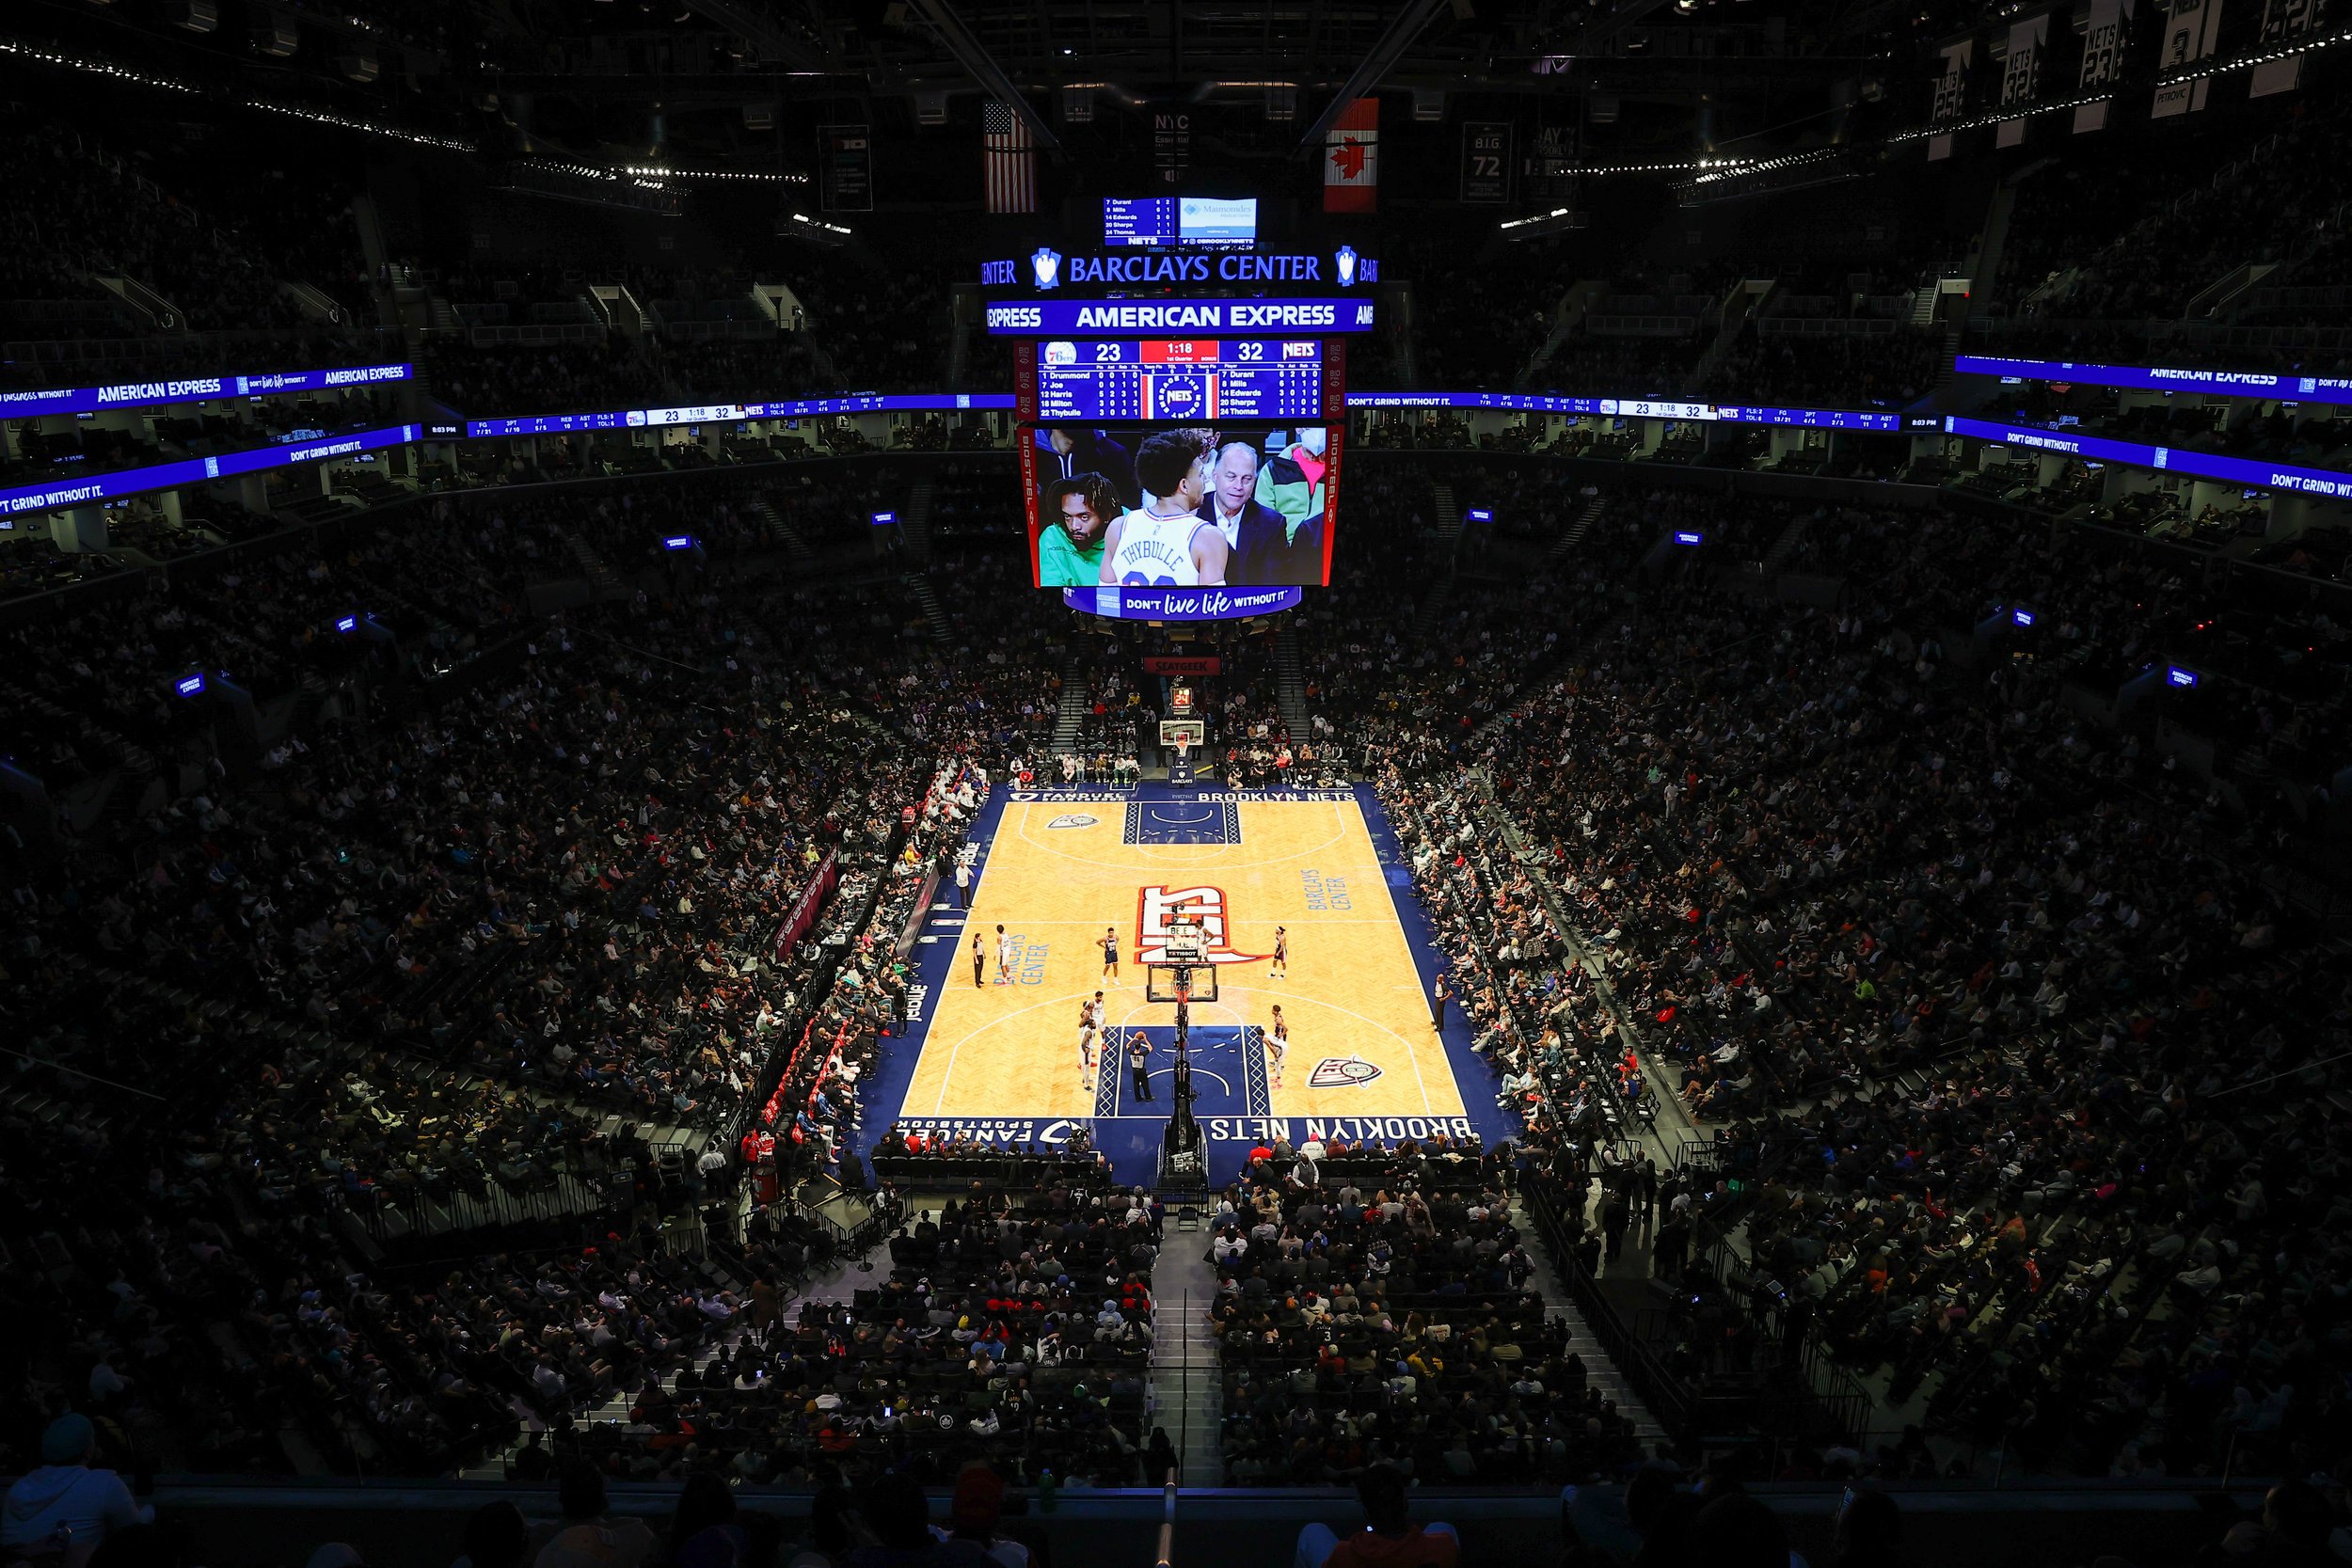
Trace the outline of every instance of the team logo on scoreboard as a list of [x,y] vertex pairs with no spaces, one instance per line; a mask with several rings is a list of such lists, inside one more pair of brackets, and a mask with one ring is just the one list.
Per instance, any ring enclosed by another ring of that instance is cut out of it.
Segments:
[[1168,944],[1176,916],[1200,923],[1204,958],[1214,964],[1260,962],[1265,956],[1237,952],[1229,945],[1228,906],[1224,890],[1210,885],[1173,889],[1161,886],[1149,886],[1139,889],[1138,958],[1144,964],[1168,963]]
[[1351,245],[1343,245],[1335,254],[1336,272],[1339,285],[1343,287],[1352,287],[1356,280],[1358,257]]
[[1100,819],[1094,816],[1083,814],[1066,814],[1056,817],[1047,824],[1048,829],[1080,829],[1097,825]]
[[1368,1084],[1382,1075],[1382,1069],[1377,1066],[1352,1055],[1345,1057],[1327,1057],[1318,1062],[1309,1075],[1308,1085],[1314,1088],[1331,1088],[1359,1085]]
[[1035,285],[1039,290],[1050,290],[1057,287],[1060,281],[1061,255],[1048,246],[1041,246],[1032,253],[1030,261]]

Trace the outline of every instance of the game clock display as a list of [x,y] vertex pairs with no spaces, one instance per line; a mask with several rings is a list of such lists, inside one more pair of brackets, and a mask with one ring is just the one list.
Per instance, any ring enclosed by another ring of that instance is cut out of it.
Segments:
[[1036,343],[1037,417],[1048,420],[1320,420],[1324,413],[1323,343],[1315,339],[1167,339],[1136,341],[1049,340]]
[[1344,426],[1206,418],[1179,423],[1145,424],[1041,422],[1022,427],[1020,449],[1033,581],[1042,588],[1161,590],[1279,588],[1328,585]]

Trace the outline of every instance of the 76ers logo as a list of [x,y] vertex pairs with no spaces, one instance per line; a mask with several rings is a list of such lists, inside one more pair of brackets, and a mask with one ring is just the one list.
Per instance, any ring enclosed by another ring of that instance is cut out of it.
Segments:
[[1266,956],[1236,952],[1230,947],[1226,898],[1222,889],[1207,886],[1176,889],[1150,886],[1139,889],[1138,958],[1147,964],[1167,962],[1172,918],[1179,914],[1200,925],[1205,959],[1217,964],[1258,962]]

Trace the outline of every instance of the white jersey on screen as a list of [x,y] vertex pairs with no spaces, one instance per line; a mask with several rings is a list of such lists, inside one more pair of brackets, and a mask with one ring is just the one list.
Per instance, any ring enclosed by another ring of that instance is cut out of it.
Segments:
[[1191,552],[1195,531],[1207,525],[1194,513],[1164,517],[1141,509],[1124,514],[1120,519],[1121,541],[1110,562],[1113,578],[1127,586],[1199,586],[1198,571]]

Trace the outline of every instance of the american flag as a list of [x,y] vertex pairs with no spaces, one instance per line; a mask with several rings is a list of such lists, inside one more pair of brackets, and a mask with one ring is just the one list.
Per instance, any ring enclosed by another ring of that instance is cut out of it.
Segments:
[[1036,159],[1027,124],[1001,101],[989,101],[982,120],[987,211],[992,214],[1034,214],[1036,210]]

